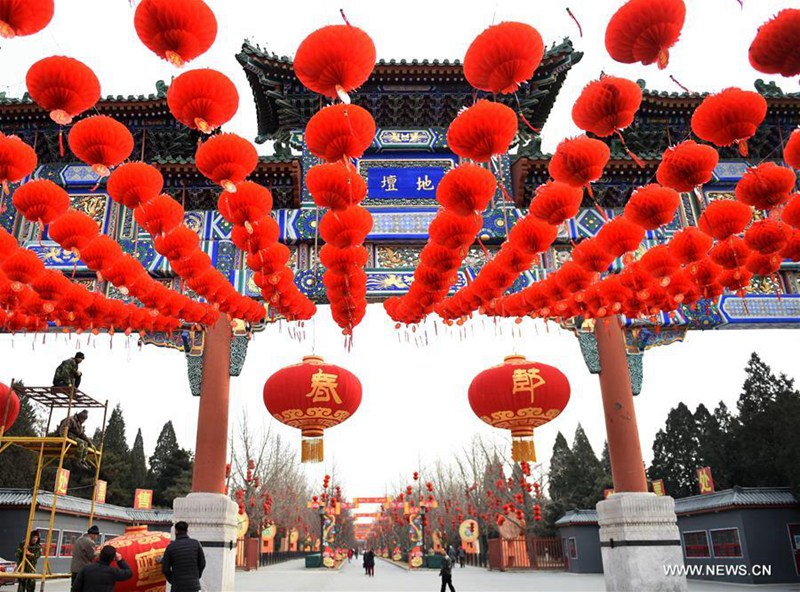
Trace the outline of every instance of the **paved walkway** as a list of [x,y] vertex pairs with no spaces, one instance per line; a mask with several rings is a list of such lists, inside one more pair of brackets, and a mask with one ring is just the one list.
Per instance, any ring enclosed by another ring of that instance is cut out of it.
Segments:
[[[303,560],[295,560],[250,572],[238,571],[236,575],[236,592],[358,592],[438,592],[440,585],[438,570],[426,570],[410,571],[383,560],[377,562],[374,577],[368,578],[355,558],[351,564],[347,564],[340,570],[305,569]],[[453,569],[453,581],[456,592],[532,592],[536,591],[593,592],[604,592],[604,583],[602,574],[573,574],[562,572],[490,572],[484,568],[466,567]],[[719,592],[742,591],[786,592],[800,590],[799,585],[783,585],[751,586],[689,580],[689,592]],[[65,592],[69,590],[68,581],[51,582],[46,587],[47,592]]]

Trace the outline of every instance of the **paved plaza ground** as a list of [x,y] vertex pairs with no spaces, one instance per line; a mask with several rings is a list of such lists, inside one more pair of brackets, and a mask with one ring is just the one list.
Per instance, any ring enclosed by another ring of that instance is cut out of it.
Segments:
[[[345,564],[341,570],[305,569],[303,560],[296,560],[250,572],[238,571],[236,577],[236,592],[301,592],[334,591],[397,592],[438,592],[440,585],[437,570],[422,570],[412,572],[380,559],[377,564],[374,577],[367,578],[359,563]],[[453,582],[457,592],[527,592],[540,591],[599,592],[605,590],[603,576],[599,574],[573,574],[562,572],[491,572],[482,568],[466,567],[454,569]],[[800,585],[776,585],[754,586],[689,580],[689,592],[724,592],[730,590],[762,590],[770,592],[800,591]],[[69,590],[68,582],[60,581],[47,583],[46,591],[65,592]]]

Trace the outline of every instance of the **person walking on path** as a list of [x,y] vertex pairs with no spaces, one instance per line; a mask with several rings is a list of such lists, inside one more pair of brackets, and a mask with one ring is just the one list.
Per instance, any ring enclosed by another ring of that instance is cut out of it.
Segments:
[[375,556],[373,551],[370,549],[364,553],[363,565],[366,571],[366,576],[374,576]]
[[456,592],[452,583],[452,573],[453,563],[450,556],[446,554],[442,550],[442,563],[439,575],[440,575],[442,581],[441,588],[441,592],[445,592],[446,587],[449,587],[450,592]]
[[458,560],[461,568],[464,568],[465,566],[466,553],[464,548],[463,547],[459,547],[458,552]]
[[452,546],[454,545],[449,545],[447,554],[451,562],[451,565],[455,565],[457,558],[456,549]]
[[[77,575],[71,587],[71,592],[114,592],[116,583],[130,579],[132,575],[131,568],[118,552],[116,548],[110,545],[105,545],[102,549],[97,562],[85,565]],[[112,561],[116,561],[117,567],[111,567]]]
[[82,568],[87,565],[93,562],[95,558],[95,549],[100,532],[98,526],[94,525],[88,529],[87,533],[76,540],[73,546],[72,558],[70,566],[71,576],[71,582],[73,585]]
[[351,563],[354,553],[352,548],[349,548],[347,552],[348,563]]
[[[17,571],[25,573],[36,573],[36,564],[42,553],[42,548],[40,540],[40,535],[38,530],[32,530],[27,543],[27,548],[24,540],[19,544],[16,551]],[[34,579],[20,579],[17,588],[18,592],[35,592],[36,583]]]
[[171,585],[171,592],[199,592],[201,588],[200,579],[206,565],[206,561],[202,547],[198,541],[188,536],[188,523],[179,520],[174,526],[176,538],[166,548],[162,561],[162,570],[167,580]]

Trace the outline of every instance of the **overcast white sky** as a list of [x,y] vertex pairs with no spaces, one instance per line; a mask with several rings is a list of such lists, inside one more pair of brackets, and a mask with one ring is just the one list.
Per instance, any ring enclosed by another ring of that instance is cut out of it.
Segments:
[[[672,50],[669,69],[616,64],[606,55],[603,43],[605,23],[623,1],[571,0],[484,1],[448,0],[269,2],[249,0],[210,0],[221,27],[214,48],[189,66],[218,68],[238,85],[241,109],[228,129],[252,139],[256,134],[255,111],[246,79],[234,56],[245,37],[281,55],[292,55],[305,34],[322,25],[341,22],[337,9],[344,8],[351,23],[363,28],[374,38],[380,58],[461,58],[473,37],[491,23],[519,19],[537,27],[548,45],[568,35],[586,56],[571,72],[543,134],[546,149],[577,131],[568,115],[575,97],[601,70],[633,79],[644,78],[650,88],[678,91],[669,74],[693,91],[718,90],[735,84],[749,89],[760,74],[750,68],[746,52],[758,26],[783,7],[800,7],[800,1],[744,0],[743,11],[736,0],[687,0],[687,21],[680,43]],[[605,432],[597,378],[587,372],[573,335],[528,319],[522,326],[522,338],[512,338],[509,324],[500,332],[491,321],[477,321],[467,341],[430,332],[427,348],[399,342],[393,326],[380,305],[371,305],[363,323],[356,330],[353,350],[348,353],[326,307],[315,320],[317,353],[359,375],[364,387],[364,400],[355,417],[326,434],[326,464],[308,467],[311,476],[321,476],[333,460],[351,495],[383,494],[385,483],[409,478],[418,461],[456,454],[475,432],[506,438],[473,416],[465,396],[472,376],[514,351],[563,369],[573,386],[572,400],[562,416],[537,432],[538,459],[547,462],[558,429],[571,441],[575,426],[581,422],[599,455]],[[90,64],[100,78],[104,94],[149,94],[158,79],[168,80],[177,72],[146,49],[137,38],[132,25],[133,9],[126,0],[59,0],[53,22],[42,34],[0,43],[0,90],[21,97],[26,69],[40,58],[55,54],[69,55]],[[721,399],[733,408],[744,378],[743,366],[754,349],[777,371],[797,372],[797,334],[786,330],[735,332],[692,332],[686,342],[652,350],[645,355],[645,386],[636,403],[642,444],[648,461],[652,440],[670,408],[682,400],[692,409],[701,402],[712,409]],[[141,426],[149,455],[163,423],[172,419],[181,445],[194,448],[197,400],[190,396],[183,353],[150,347],[139,350],[132,339],[128,348],[124,337],[103,337],[79,340],[87,358],[83,365],[85,391],[124,406],[130,441]],[[254,424],[272,422],[263,407],[261,390],[269,374],[309,353],[311,342],[298,343],[276,325],[253,339],[242,376],[232,381],[232,426],[244,412]],[[2,382],[21,377],[29,384],[48,384],[57,363],[75,352],[76,339],[31,337],[1,335]],[[584,38],[565,12],[568,5],[583,24]],[[777,80],[785,90],[797,90],[797,81]],[[276,424],[276,428],[299,441],[297,431]],[[90,430],[99,418],[90,417]]]

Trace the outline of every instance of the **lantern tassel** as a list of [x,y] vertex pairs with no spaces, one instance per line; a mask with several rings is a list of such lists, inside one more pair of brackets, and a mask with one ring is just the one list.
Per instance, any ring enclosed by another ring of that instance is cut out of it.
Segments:
[[620,131],[616,129],[616,134],[620,140],[625,151],[639,167],[644,168],[645,164],[627,145]]
[[322,438],[310,438],[302,440],[301,459],[301,463],[314,462],[322,462],[324,458],[324,446]]
[[521,462],[525,461],[530,462],[535,462],[536,458],[534,441],[532,436],[526,437],[515,437],[512,438],[512,459],[516,462]]
[[568,6],[565,10],[578,27],[579,35],[582,39],[583,35],[582,26]]

